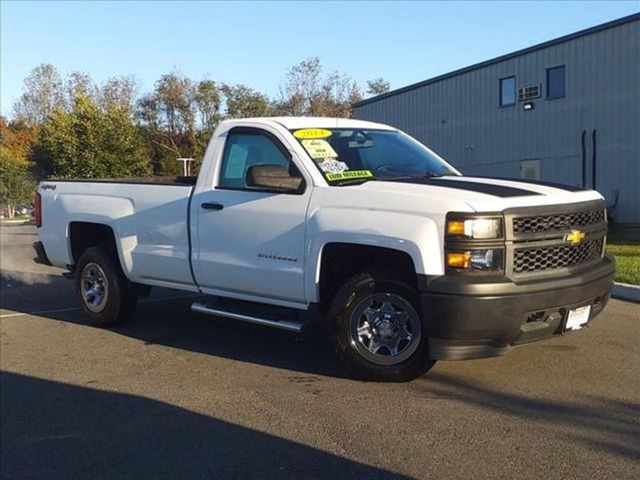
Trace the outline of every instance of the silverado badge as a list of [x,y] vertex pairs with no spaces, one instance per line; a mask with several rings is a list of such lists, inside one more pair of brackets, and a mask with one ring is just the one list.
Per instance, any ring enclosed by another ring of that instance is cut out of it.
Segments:
[[581,243],[585,236],[585,233],[579,230],[575,229],[565,236],[565,241],[569,242],[573,245],[577,245]]

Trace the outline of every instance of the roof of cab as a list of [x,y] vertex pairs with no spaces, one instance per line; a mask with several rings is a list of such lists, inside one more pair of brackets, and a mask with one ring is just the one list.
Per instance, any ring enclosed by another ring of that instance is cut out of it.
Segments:
[[236,119],[237,122],[255,122],[259,123],[265,121],[278,123],[287,129],[292,130],[306,128],[353,128],[372,129],[397,130],[390,126],[378,123],[360,120],[340,118],[318,117],[259,117],[253,118]]

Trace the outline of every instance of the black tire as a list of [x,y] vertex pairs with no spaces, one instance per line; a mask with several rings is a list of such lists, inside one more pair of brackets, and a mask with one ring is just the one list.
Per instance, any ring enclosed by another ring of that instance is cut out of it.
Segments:
[[[346,282],[338,291],[331,302],[329,313],[331,336],[336,353],[350,373],[357,379],[372,381],[397,382],[409,381],[426,373],[436,362],[429,358],[427,337],[423,324],[418,303],[418,294],[413,288],[383,270],[372,270],[359,273]],[[413,333],[410,340],[403,340],[408,343],[404,351],[405,359],[399,354],[393,358],[390,351],[383,347],[380,351],[389,353],[389,359],[380,359],[378,355],[367,353],[368,347],[354,338],[352,329],[355,321],[358,326],[362,305],[366,305],[369,301],[375,302],[377,298],[385,298],[396,299],[399,303],[398,296],[405,301],[401,303],[410,315],[417,315],[417,324],[414,316],[413,325],[419,325],[419,330]],[[397,363],[381,365],[379,361],[397,362]],[[377,357],[372,360],[366,357]]]
[[[77,295],[89,324],[99,327],[110,327],[123,324],[133,316],[137,302],[137,295],[131,284],[124,275],[120,266],[119,261],[100,247],[90,247],[83,252],[76,266],[74,283]],[[96,301],[95,292],[101,289],[97,288],[89,289],[91,282],[88,278],[96,278],[90,275],[92,271],[97,274],[97,278],[104,277],[101,301]]]

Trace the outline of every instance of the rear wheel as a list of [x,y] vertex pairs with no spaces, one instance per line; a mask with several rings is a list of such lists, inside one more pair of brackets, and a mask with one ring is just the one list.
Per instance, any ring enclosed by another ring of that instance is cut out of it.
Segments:
[[335,350],[347,368],[355,377],[366,380],[387,381],[406,381],[421,376],[436,363],[428,357],[427,340],[419,313],[417,292],[407,284],[382,271],[371,271],[358,274],[345,283],[334,297],[330,310],[333,343]]
[[101,248],[97,247],[90,247],[81,254],[75,270],[75,282],[76,292],[88,321],[92,326],[107,327],[121,324],[130,319],[134,312],[137,301],[137,295],[129,282],[124,275],[118,262]]

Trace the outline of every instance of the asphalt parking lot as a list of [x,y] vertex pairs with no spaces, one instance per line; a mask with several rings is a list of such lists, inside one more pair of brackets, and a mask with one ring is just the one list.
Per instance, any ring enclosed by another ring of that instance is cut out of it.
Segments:
[[425,377],[403,385],[351,381],[333,357],[320,328],[298,335],[190,313],[190,297],[179,292],[159,289],[140,303],[134,323],[109,331],[86,326],[74,299],[71,283],[60,276],[59,270],[30,263],[35,228],[28,226],[2,226],[2,261],[0,381],[0,477],[10,479],[332,478],[640,478],[640,305],[614,300],[589,329],[517,349],[504,358],[462,362],[441,362]]

